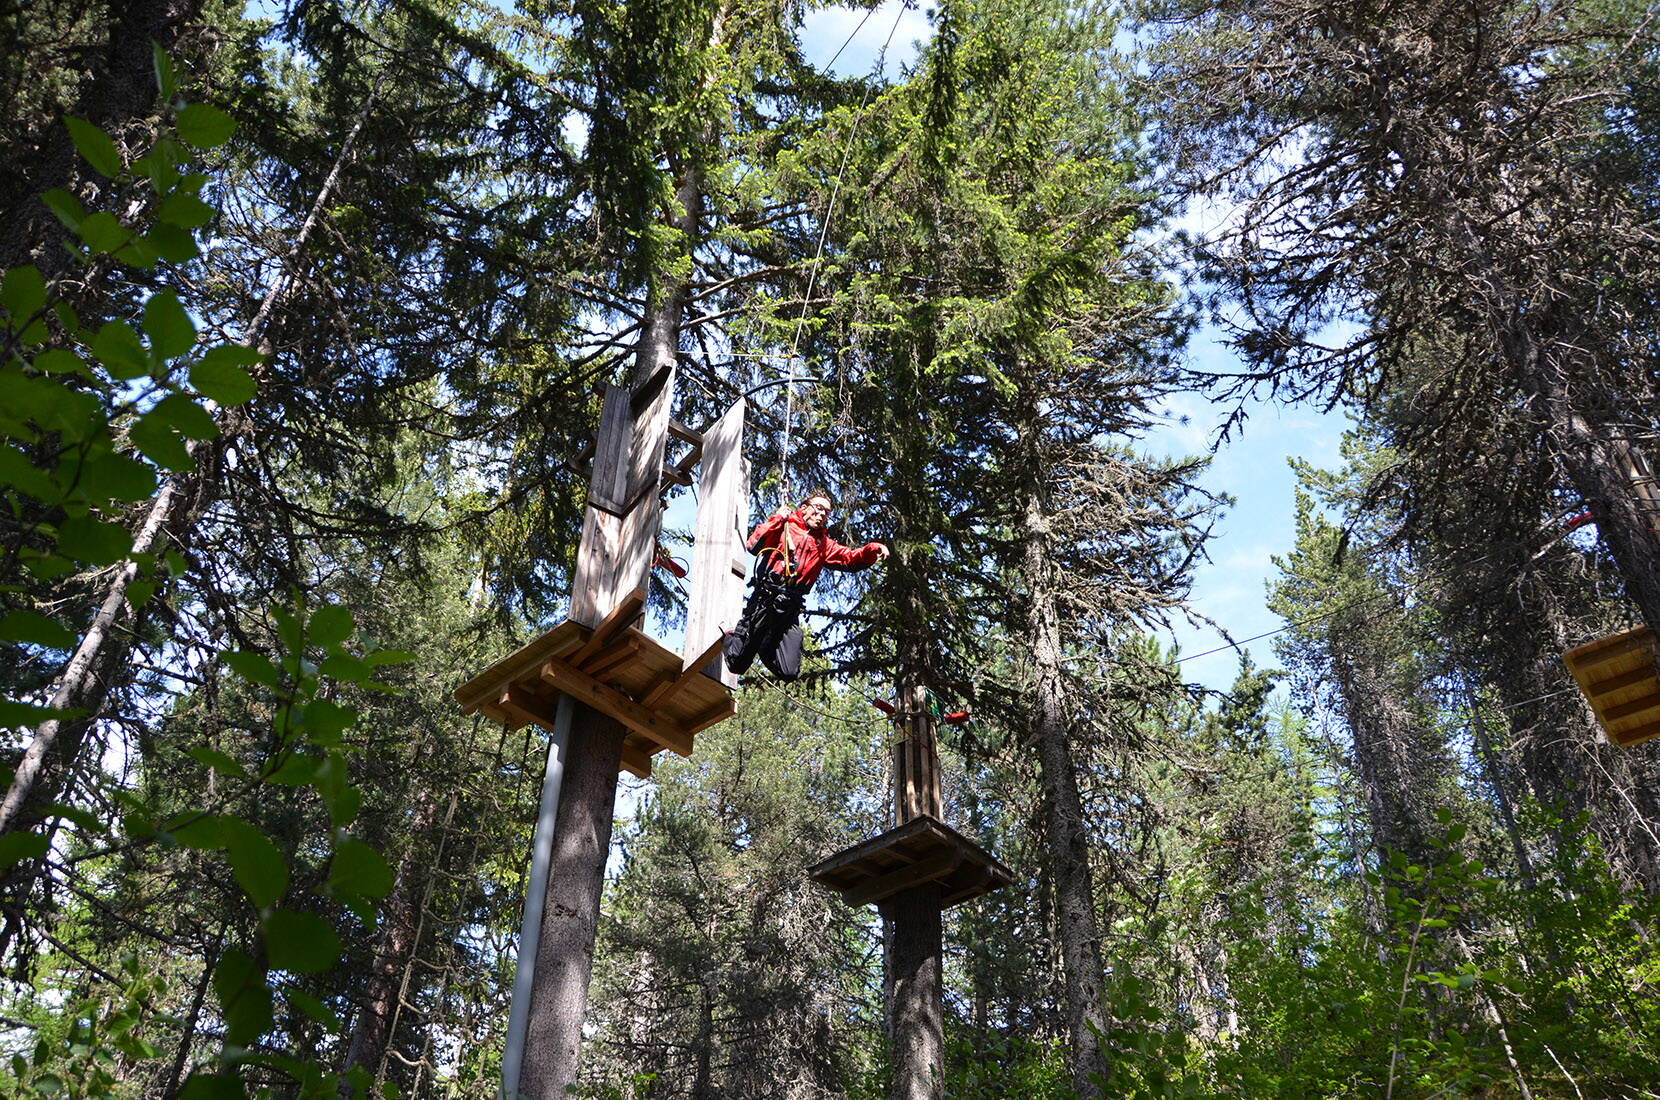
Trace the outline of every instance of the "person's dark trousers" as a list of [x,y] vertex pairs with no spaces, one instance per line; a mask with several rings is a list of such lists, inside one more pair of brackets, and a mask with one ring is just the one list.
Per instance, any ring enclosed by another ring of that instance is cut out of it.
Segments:
[[762,569],[759,573],[740,622],[725,638],[723,647],[727,668],[738,675],[746,672],[758,655],[766,667],[781,681],[793,681],[799,677],[802,655],[802,632],[798,622],[807,591],[785,580],[770,570]]

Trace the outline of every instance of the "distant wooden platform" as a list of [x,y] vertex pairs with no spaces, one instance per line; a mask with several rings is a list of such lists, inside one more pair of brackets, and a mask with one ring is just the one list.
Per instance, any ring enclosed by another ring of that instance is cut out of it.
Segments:
[[729,688],[701,672],[718,650],[718,639],[708,651],[685,660],[632,625],[643,605],[644,593],[636,590],[593,629],[569,619],[494,664],[455,691],[454,696],[466,713],[480,712],[515,729],[533,723],[552,730],[559,694],[565,694],[618,720],[628,729],[622,752],[622,768],[641,778],[651,774],[651,756],[666,749],[688,757],[696,734],[735,713],[735,704]]
[[1609,739],[1624,748],[1660,735],[1660,656],[1651,632],[1645,625],[1575,648],[1563,658]]
[[942,910],[1015,881],[1009,869],[968,839],[932,817],[919,816],[883,834],[834,855],[809,868],[808,877],[816,883],[839,893],[849,905],[872,904],[927,881],[939,883]]

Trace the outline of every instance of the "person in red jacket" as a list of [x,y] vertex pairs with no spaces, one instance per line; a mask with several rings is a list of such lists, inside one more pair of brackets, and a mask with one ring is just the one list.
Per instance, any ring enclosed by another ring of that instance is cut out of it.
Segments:
[[746,545],[758,558],[754,587],[737,627],[726,635],[723,645],[726,666],[737,675],[748,670],[757,656],[782,681],[793,681],[799,676],[802,653],[802,634],[798,621],[805,598],[823,567],[848,571],[865,569],[890,555],[888,547],[875,541],[854,550],[830,538],[824,528],[832,509],[829,493],[815,488],[794,513],[784,506],[753,530]]

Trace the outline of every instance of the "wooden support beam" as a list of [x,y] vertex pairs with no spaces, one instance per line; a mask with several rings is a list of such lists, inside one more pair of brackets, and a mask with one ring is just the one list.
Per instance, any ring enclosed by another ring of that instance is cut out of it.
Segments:
[[662,481],[669,482],[685,487],[689,487],[693,480],[688,471],[677,466],[665,465],[662,469]]
[[1652,693],[1624,703],[1609,707],[1604,713],[1604,720],[1609,721],[1614,721],[1635,715],[1650,710],[1660,708],[1660,693]]
[[694,735],[717,723],[734,716],[736,708],[735,699],[729,697],[688,721],[683,728],[688,735]]
[[619,666],[628,662],[642,649],[642,638],[637,632],[626,631],[621,639],[594,654],[580,666],[581,671],[597,679]]
[[625,742],[621,752],[621,763],[622,767],[638,778],[648,778],[652,770],[651,756],[638,746],[629,744]]
[[600,682],[571,665],[559,660],[551,660],[541,667],[540,676],[547,683],[614,718],[651,741],[682,756],[689,756],[692,750],[692,731],[681,728],[665,717],[647,709],[618,690]]
[[719,654],[724,640],[724,635],[712,641],[704,651],[685,665],[678,675],[666,674],[653,684],[641,698],[641,704],[649,708],[657,708],[680,691],[694,678],[701,673],[703,666]]
[[1635,744],[1660,735],[1660,720],[1644,724],[1618,734],[1611,734],[1609,738],[1621,747],[1629,747]]
[[669,432],[672,436],[690,444],[695,448],[701,448],[703,441],[703,433],[696,431],[677,419],[671,416],[668,425]]
[[536,724],[549,731],[554,727],[554,703],[550,700],[545,700],[516,685],[509,685],[503,690],[496,703],[497,707],[510,718],[513,729],[528,724]]
[[632,622],[644,605],[646,594],[644,587],[638,587],[629,592],[600,622],[594,629],[587,642],[568,658],[568,663],[574,667],[580,668]]
[[[1650,645],[1650,637],[1646,631],[1636,631],[1595,651],[1577,656],[1576,663],[1581,670],[1616,659]],[[1574,654],[1582,654],[1577,649]]]
[[962,852],[946,851],[903,866],[864,882],[844,892],[843,897],[848,904],[856,907],[876,902],[913,886],[946,877],[963,861]]
[[1587,684],[1585,694],[1592,699],[1654,679],[1656,673],[1647,666],[1633,669],[1621,674]]

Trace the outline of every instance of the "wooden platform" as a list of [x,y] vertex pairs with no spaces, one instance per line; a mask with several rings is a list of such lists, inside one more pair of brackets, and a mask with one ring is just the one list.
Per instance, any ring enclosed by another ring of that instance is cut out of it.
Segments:
[[1563,658],[1610,740],[1625,748],[1660,734],[1660,656],[1649,628],[1642,626],[1583,645],[1565,654]]
[[454,696],[466,713],[480,712],[515,729],[532,722],[552,730],[559,695],[563,693],[622,722],[629,730],[623,746],[622,767],[638,777],[650,775],[652,756],[665,749],[690,756],[696,734],[736,712],[731,691],[702,672],[719,645],[686,661],[632,625],[643,604],[643,593],[635,591],[593,629],[568,620],[495,663],[455,691]]
[[1013,882],[1015,877],[1003,864],[965,837],[930,816],[919,816],[881,835],[825,859],[807,870],[813,882],[835,891],[850,905],[873,904],[920,883],[934,881],[940,885],[942,910]]

